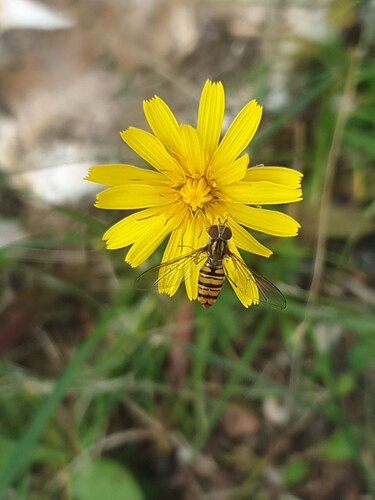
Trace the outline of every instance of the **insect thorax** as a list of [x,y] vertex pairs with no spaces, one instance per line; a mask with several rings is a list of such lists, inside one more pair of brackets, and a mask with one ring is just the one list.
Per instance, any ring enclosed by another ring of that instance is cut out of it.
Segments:
[[220,239],[210,239],[207,245],[207,254],[208,258],[207,260],[211,265],[213,267],[219,267],[222,263],[223,258],[228,254],[228,245],[227,241]]

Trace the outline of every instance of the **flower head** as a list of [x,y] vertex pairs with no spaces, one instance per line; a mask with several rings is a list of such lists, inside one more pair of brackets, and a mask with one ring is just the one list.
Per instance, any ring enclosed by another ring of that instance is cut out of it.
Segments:
[[[167,104],[157,96],[143,102],[144,112],[152,133],[137,128],[131,127],[121,133],[123,141],[153,168],[146,169],[126,164],[98,165],[90,168],[87,180],[107,185],[107,189],[97,195],[95,207],[107,209],[136,210],[133,214],[124,218],[107,230],[103,237],[109,250],[130,246],[124,261],[135,267],[140,265],[154,252],[168,235],[169,239],[161,262],[166,262],[184,255],[192,249],[204,247],[207,241],[207,228],[223,220],[232,231],[233,237],[229,242],[230,251],[239,256],[237,247],[261,256],[268,257],[273,253],[252,236],[245,228],[281,237],[295,236],[300,226],[293,218],[281,212],[264,209],[259,206],[295,202],[302,199],[301,182],[301,173],[292,169],[276,166],[261,166],[249,167],[249,156],[244,151],[252,139],[260,123],[263,108],[254,100],[245,105],[235,118],[221,139],[225,97],[222,83],[207,81],[201,95],[196,128],[185,124],[179,124]],[[197,279],[200,263],[193,262],[194,271],[186,275],[186,268],[176,266],[173,278],[173,286],[159,285],[159,292],[173,295],[184,277],[189,300],[196,300],[198,291]],[[259,302],[259,293],[256,286],[252,286],[248,293],[244,294],[239,291],[231,278],[235,270],[230,263],[227,269],[232,287],[245,307]]]

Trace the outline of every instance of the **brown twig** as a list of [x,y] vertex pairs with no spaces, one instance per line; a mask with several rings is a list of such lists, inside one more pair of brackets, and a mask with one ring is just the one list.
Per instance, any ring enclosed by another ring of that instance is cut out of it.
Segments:
[[312,313],[318,297],[325,267],[326,247],[328,236],[328,221],[333,183],[335,175],[337,161],[340,154],[343,134],[353,100],[355,95],[357,71],[360,60],[360,54],[359,50],[354,49],[350,52],[349,66],[338,112],[330,149],[328,154],[326,172],[322,188],[322,193],[317,220],[317,238],[312,280],[308,294],[305,311],[305,315],[302,321],[297,327],[294,333],[295,356],[291,367],[290,386],[295,387],[297,383],[298,376],[300,372],[301,356],[303,348],[305,333],[312,319]]
[[315,259],[314,262],[313,275],[307,301],[307,310],[309,310],[315,305],[320,288],[325,265],[326,247],[328,232],[328,219],[330,208],[330,202],[337,161],[340,153],[343,133],[354,97],[355,92],[357,68],[359,59],[357,51],[353,50],[350,54],[349,66],[346,80],[341,99],[341,105],[338,112],[330,150],[328,155],[326,173],[323,184],[321,201],[318,216],[318,228]]

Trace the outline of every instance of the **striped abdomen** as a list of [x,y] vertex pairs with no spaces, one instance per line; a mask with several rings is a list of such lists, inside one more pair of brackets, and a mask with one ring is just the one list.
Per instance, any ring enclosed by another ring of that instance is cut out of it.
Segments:
[[207,261],[200,271],[198,283],[198,301],[205,309],[211,306],[215,303],[220,292],[225,278],[224,270],[222,266],[218,267],[214,266],[211,267]]

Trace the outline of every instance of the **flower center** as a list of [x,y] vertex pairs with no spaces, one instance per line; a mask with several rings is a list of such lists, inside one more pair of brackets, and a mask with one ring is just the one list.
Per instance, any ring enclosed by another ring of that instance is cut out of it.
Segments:
[[209,202],[213,199],[212,188],[208,183],[205,177],[200,177],[199,179],[187,178],[185,183],[179,190],[181,196],[184,202],[189,205],[194,212],[199,208],[200,209],[204,208],[204,205]]

